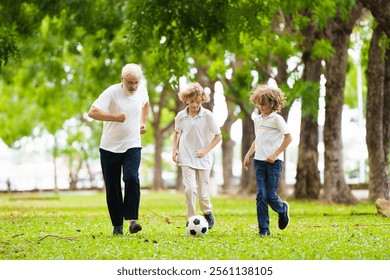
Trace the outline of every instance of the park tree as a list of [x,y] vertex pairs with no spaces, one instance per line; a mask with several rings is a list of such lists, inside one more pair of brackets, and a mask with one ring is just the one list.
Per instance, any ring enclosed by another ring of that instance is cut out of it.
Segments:
[[361,16],[362,12],[362,8],[360,3],[355,4],[351,3],[352,5],[348,7],[339,7],[334,18],[328,21],[325,33],[325,38],[331,42],[334,51],[326,63],[325,75],[326,79],[326,108],[324,133],[325,157],[324,198],[328,201],[340,203],[354,203],[358,201],[352,194],[350,189],[345,181],[345,176],[343,166],[343,147],[341,135],[341,124],[342,110],[344,102],[344,91],[345,79],[347,68],[347,62],[349,42],[349,38],[353,28]]
[[[103,55],[109,58],[109,48],[113,41],[116,26],[114,22],[118,23],[120,18],[117,13],[117,9],[108,9],[106,1],[94,1],[93,10],[87,1],[74,1],[68,5],[63,1],[4,1],[0,4],[2,16],[0,22],[8,30],[14,30],[13,40],[7,44],[14,44],[17,55],[7,60],[7,64],[1,70],[0,88],[2,93],[0,106],[3,113],[0,118],[0,123],[3,128],[0,132],[0,136],[7,145],[12,146],[21,138],[27,136],[39,137],[44,132],[51,134],[55,140],[52,148],[53,162],[62,153],[68,155],[69,159],[91,158],[93,149],[84,149],[84,153],[80,153],[81,157],[70,157],[75,151],[71,152],[72,144],[67,148],[62,148],[57,146],[58,131],[63,130],[64,121],[74,118],[78,119],[80,124],[90,125],[84,116],[89,107],[91,102],[101,90],[102,86],[112,75],[110,69],[115,65],[114,60],[102,59]],[[115,1],[110,4],[117,5],[120,1]],[[87,137],[86,141],[92,140],[91,145],[94,140]]]
[[39,26],[42,19],[48,14],[57,13],[59,9],[57,1],[51,5],[50,5],[49,1],[41,1],[42,3],[37,3],[40,1],[13,1],[5,0],[0,3],[0,71],[9,61],[21,56],[20,55],[20,46],[19,42],[23,39],[30,37],[34,34],[34,32]]
[[367,78],[368,82],[367,103],[367,108],[366,139],[369,155],[368,159],[369,163],[369,197],[372,201],[378,198],[384,198],[389,199],[390,194],[389,175],[389,156],[390,134],[390,46],[389,42],[390,38],[390,2],[385,0],[375,0],[371,1],[363,0],[359,0],[371,13],[375,19],[369,51]]
[[[157,1],[134,1],[129,7],[129,44],[136,54],[141,62],[145,63],[150,70],[146,69],[145,75],[151,88],[159,86],[160,90],[156,92],[152,89],[151,105],[153,133],[155,137],[154,170],[153,189],[157,190],[163,188],[162,171],[163,162],[161,156],[163,146],[174,127],[174,118],[178,111],[184,107],[178,99],[177,94],[180,90],[179,85],[179,79],[185,76],[189,82],[194,78],[190,74],[191,68],[195,68],[192,61],[197,62],[193,54],[200,50],[207,52],[207,44],[211,39],[213,35],[200,33],[204,26],[210,26],[210,33],[225,29],[222,22],[212,16],[217,9],[222,9],[225,4],[212,1],[208,7],[199,2],[177,1],[170,1],[166,3],[161,3]],[[171,146],[172,140],[168,139]],[[163,113],[166,117],[162,118]]]
[[[241,102],[244,93],[247,100],[250,90],[247,86],[251,83],[248,73],[254,68],[248,67],[242,69],[240,61],[246,61],[246,57],[241,55],[242,45],[239,41],[240,36],[245,36],[245,32],[240,34],[241,29],[253,28],[245,18],[255,19],[266,17],[268,10],[264,9],[257,1],[249,3],[218,1],[210,1],[206,4],[198,2],[178,1],[172,1],[163,4],[156,1],[142,1],[136,2],[132,20],[130,40],[132,48],[139,51],[140,57],[151,51],[158,53],[161,61],[161,66],[166,68],[176,77],[184,75],[191,80],[188,70],[188,59],[194,59],[200,84],[209,85],[203,81],[209,80],[214,82],[219,80],[226,86],[226,66],[218,62],[223,61],[226,51],[230,50],[235,59],[230,59],[230,63],[241,66],[237,70],[233,69],[234,73],[240,71],[246,75],[232,76],[228,83],[236,83],[233,87],[224,87],[225,96],[232,96]],[[205,75],[201,75],[203,67],[208,66],[210,59],[206,61],[206,65],[200,65],[201,59],[198,53],[202,53],[215,61],[210,67],[214,69]],[[213,40],[219,42],[217,46],[222,48],[218,50],[212,45]],[[224,145],[225,152],[231,151],[232,147],[228,145]],[[225,127],[225,138],[230,137],[226,132],[230,133],[229,128]],[[231,177],[231,172],[225,172],[224,178]],[[225,157],[226,161],[232,158]],[[245,76],[245,80],[240,79]],[[230,98],[226,98],[228,103]]]
[[[225,63],[226,57],[226,52],[222,45],[214,39],[210,41],[207,47],[207,51],[195,51],[193,58],[194,62],[193,66],[194,66],[193,72],[195,72],[190,79],[200,83],[203,88],[207,91],[209,91],[210,98],[210,102],[204,103],[203,106],[212,112],[217,104],[215,100],[216,87],[218,86],[217,82],[225,77],[230,65]],[[234,142],[230,136],[230,132],[235,119],[232,111],[231,110],[232,106],[227,103],[227,109],[228,111],[226,119],[221,127],[222,138],[223,138],[221,145],[222,151],[222,160],[223,166],[222,171],[223,183],[221,186],[222,192],[227,193],[233,191],[234,187],[233,182],[233,156]],[[214,168],[212,168],[210,176],[214,178]]]
[[294,191],[294,197],[300,199],[317,199],[319,195],[321,185],[319,176],[318,165],[318,144],[319,138],[318,123],[317,119],[318,111],[319,85],[320,77],[322,73],[321,58],[320,54],[326,53],[324,50],[325,46],[321,41],[321,36],[325,17],[324,8],[330,2],[324,1],[306,1],[300,2],[288,1],[283,4],[284,17],[287,23],[286,25],[290,36],[295,36],[295,40],[298,44],[299,48],[295,55],[300,57],[300,64],[303,69],[302,73],[299,73],[291,89],[287,88],[287,90],[293,98],[290,98],[290,103],[296,99],[300,100],[302,104],[302,111],[296,180]]
[[367,106],[367,124],[366,128],[367,134],[366,138],[369,155],[369,166],[370,170],[369,183],[370,199],[374,200],[378,198],[389,198],[388,168],[389,138],[387,134],[389,125],[388,120],[384,120],[383,117],[390,117],[386,112],[388,105],[386,102],[384,85],[387,73],[386,64],[383,57],[389,54],[389,51],[385,52],[386,46],[386,39],[380,24],[373,31],[369,52],[368,81]]
[[171,83],[170,79],[174,78],[169,74],[169,70],[163,67],[159,67],[160,64],[159,59],[156,54],[150,54],[144,57],[143,64],[147,81],[148,87],[151,116],[150,122],[152,126],[152,130],[150,132],[153,136],[154,153],[153,154],[153,180],[151,189],[155,191],[161,190],[166,188],[163,181],[163,175],[164,164],[162,156],[167,144],[170,148],[172,144],[171,134],[174,128],[174,117],[182,107],[178,98],[177,93],[179,89],[178,84],[178,80],[174,81],[177,83]]
[[[0,62],[1,80],[0,113],[1,137],[10,146],[23,136],[34,135],[34,131],[46,131],[59,138],[65,122],[76,117],[78,125],[91,127],[96,137],[96,128],[85,114],[92,102],[106,85],[119,78],[119,70],[125,62],[138,60],[144,67],[152,104],[152,127],[155,149],[153,186],[157,189],[163,188],[162,176],[163,162],[161,155],[166,144],[170,145],[169,135],[173,128],[173,118],[182,104],[177,98],[179,77],[186,77],[187,81],[196,80],[212,91],[218,80],[223,86],[229,114],[224,126],[223,158],[225,190],[232,184],[229,180],[232,176],[232,143],[230,135],[231,126],[239,117],[243,122],[242,154],[246,152],[254,137],[251,115],[254,108],[248,101],[251,85],[273,78],[288,95],[290,105],[296,97],[301,99],[304,112],[302,122],[296,191],[295,196],[301,198],[317,198],[319,193],[318,162],[318,130],[316,116],[320,74],[325,64],[327,114],[325,131],[326,155],[325,196],[329,201],[350,203],[354,200],[343,178],[340,125],[346,67],[346,53],[349,35],[360,13],[359,6],[353,1],[186,1],[105,1],[15,1],[5,0],[0,5]],[[370,198],[388,197],[388,163],[390,126],[388,57],[389,16],[388,1],[380,0],[373,1],[359,0],[373,15],[377,23],[371,45],[368,75],[367,136],[370,171]],[[255,191],[253,175],[245,173],[241,179],[241,191],[250,193]],[[53,150],[54,158],[60,152],[79,160],[77,153],[82,154],[82,150],[91,150],[96,143],[92,141],[87,149],[71,151],[64,149]],[[288,59],[295,56],[300,58],[303,71],[288,68]],[[70,140],[80,134],[77,130]],[[288,109],[282,113],[287,118]],[[378,131],[382,136],[374,137]],[[147,135],[145,141],[151,142]]]

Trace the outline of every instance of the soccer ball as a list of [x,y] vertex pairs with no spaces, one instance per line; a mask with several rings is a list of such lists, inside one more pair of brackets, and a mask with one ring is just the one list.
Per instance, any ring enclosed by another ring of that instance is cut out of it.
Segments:
[[194,215],[196,216],[192,216],[187,220],[186,225],[186,230],[187,234],[191,236],[198,237],[203,236],[208,231],[208,227],[209,225],[207,221],[203,216],[199,215]]

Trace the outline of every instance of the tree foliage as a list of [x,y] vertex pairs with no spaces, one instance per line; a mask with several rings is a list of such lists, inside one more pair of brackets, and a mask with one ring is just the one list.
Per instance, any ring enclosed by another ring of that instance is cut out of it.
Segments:
[[[333,18],[347,19],[356,2],[352,0],[253,1],[217,0],[196,1],[184,0],[136,0],[132,1],[112,0],[76,0],[68,1],[30,0],[4,0],[0,5],[0,117],[0,137],[10,146],[16,141],[37,131],[46,131],[55,136],[68,129],[70,142],[74,142],[75,152],[82,153],[74,138],[80,136],[82,141],[89,142],[89,150],[96,143],[99,136],[100,124],[87,119],[85,113],[94,100],[108,85],[120,80],[120,69],[126,62],[138,62],[142,64],[149,91],[152,108],[150,133],[143,138],[147,143],[154,142],[162,147],[167,146],[167,141],[155,141],[156,136],[166,140],[172,130],[174,115],[183,104],[177,99],[180,78],[185,77],[187,81],[196,80],[213,92],[217,82],[222,84],[229,112],[227,127],[239,118],[244,120],[244,125],[251,126],[251,114],[254,108],[248,99],[251,88],[257,83],[266,82],[272,77],[284,91],[290,106],[297,98],[302,101],[303,116],[315,120],[318,112],[319,78],[303,71],[310,66],[316,68],[313,62],[329,61],[338,50],[331,42],[340,34],[332,33],[325,39],[324,32]],[[72,133],[64,124],[72,119],[76,119],[77,126],[85,127]],[[80,135],[89,129],[93,130],[94,140]],[[354,64],[348,63],[352,74],[347,82],[354,83]],[[383,26],[387,26],[383,16],[378,15],[378,20]],[[225,141],[230,139],[230,128],[226,127]],[[64,154],[75,155],[69,149],[60,149]],[[350,94],[346,94],[346,101],[352,105]],[[363,55],[362,62],[367,64],[367,56]],[[362,52],[366,51],[368,44],[364,43]],[[373,4],[362,0],[368,6]]]

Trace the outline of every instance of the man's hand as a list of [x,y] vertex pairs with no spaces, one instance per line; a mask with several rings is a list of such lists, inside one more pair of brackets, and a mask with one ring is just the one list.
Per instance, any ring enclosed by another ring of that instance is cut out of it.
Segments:
[[141,124],[140,127],[140,134],[145,134],[147,130],[146,127],[146,125],[145,124]]
[[124,122],[126,120],[127,114],[123,112],[118,113],[115,117],[115,121],[120,122]]
[[172,157],[173,161],[177,164],[179,164],[178,159],[178,151],[176,150],[174,151],[173,152]]

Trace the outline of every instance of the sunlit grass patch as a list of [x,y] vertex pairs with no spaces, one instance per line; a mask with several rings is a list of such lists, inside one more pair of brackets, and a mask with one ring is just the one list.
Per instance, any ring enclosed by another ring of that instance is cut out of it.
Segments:
[[245,260],[258,259],[281,260],[390,259],[390,248],[388,240],[388,234],[390,230],[390,219],[377,215],[374,203],[365,203],[353,206],[324,204],[319,202],[301,201],[290,201],[290,209],[291,222],[288,228],[282,231],[278,229],[276,214],[270,209],[271,227],[271,237],[261,239],[258,235],[254,197],[240,197],[220,196],[212,198],[217,225],[201,238],[194,238],[187,235],[185,229],[186,220],[184,194],[162,193],[144,193],[141,198],[140,221],[144,229],[136,234],[129,234],[128,225],[124,223],[124,236],[113,236],[105,200],[104,193],[92,193],[88,195],[66,194],[52,195],[48,194],[23,195],[4,195],[0,197],[0,259],[7,260],[29,259],[46,260],[111,260],[115,259],[146,260],[178,259],[183,260]]

